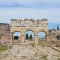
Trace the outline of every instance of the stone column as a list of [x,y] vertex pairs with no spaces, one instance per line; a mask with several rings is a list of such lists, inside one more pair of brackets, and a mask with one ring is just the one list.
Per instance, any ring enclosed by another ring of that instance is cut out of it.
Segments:
[[21,38],[20,42],[22,47],[23,45],[24,47],[24,35],[22,35]]
[[38,35],[35,35],[34,44],[35,48],[38,44]]
[[49,37],[47,33],[46,38],[46,46],[49,46]]

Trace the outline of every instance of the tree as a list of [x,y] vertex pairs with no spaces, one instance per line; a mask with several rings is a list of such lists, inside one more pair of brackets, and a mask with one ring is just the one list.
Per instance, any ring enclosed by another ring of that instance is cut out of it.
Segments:
[[59,26],[57,26],[57,30],[59,30]]
[[32,34],[30,34],[30,40],[32,40]]
[[29,37],[28,34],[26,34],[26,38],[28,41]]

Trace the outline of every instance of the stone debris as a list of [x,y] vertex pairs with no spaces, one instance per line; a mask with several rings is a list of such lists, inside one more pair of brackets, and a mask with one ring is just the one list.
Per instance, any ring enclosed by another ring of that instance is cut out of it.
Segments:
[[[18,45],[14,45],[12,49],[10,49],[9,51],[7,50],[8,53],[7,53],[7,57],[4,57],[4,54],[2,55],[2,54],[0,54],[0,60],[59,60],[60,59],[60,53],[52,49],[52,48],[49,47],[40,47],[40,46],[37,46],[37,47],[30,47],[30,46],[19,47]],[[3,58],[1,58],[1,56],[3,56]],[[5,53],[5,52],[4,52]]]

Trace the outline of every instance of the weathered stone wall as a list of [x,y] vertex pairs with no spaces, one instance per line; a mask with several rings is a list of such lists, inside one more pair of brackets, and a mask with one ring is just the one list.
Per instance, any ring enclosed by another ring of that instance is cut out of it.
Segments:
[[50,46],[60,46],[60,40],[57,39],[57,36],[60,36],[60,30],[55,29],[51,29],[50,31],[49,29],[49,34]]
[[[38,45],[38,32],[45,32],[46,34],[46,44],[50,46],[60,46],[60,40],[57,40],[57,36],[60,36],[60,30],[54,29],[48,30],[48,23],[47,19],[36,19],[38,20],[30,19],[23,19],[25,20],[17,19],[11,19],[11,21],[10,25],[5,23],[0,23],[0,44],[5,44],[10,45],[8,44],[12,45],[13,43],[13,41],[12,36],[15,31],[16,33],[16,31],[21,33],[21,37],[20,40],[21,38],[20,44],[23,45],[24,45],[24,39],[25,39],[24,35],[26,31],[32,31],[34,34],[34,42],[35,46]],[[16,44],[17,44],[17,43],[16,42]]]
[[4,23],[0,23],[0,44],[1,44],[5,45],[9,43],[10,37],[10,28],[9,24]]
[[[17,19],[11,19],[10,31],[11,33],[10,34],[10,38],[12,41],[12,34],[16,31],[20,32],[21,34],[21,45],[25,44],[24,43],[24,37],[25,39],[24,35],[26,31],[33,31],[35,38],[34,42],[36,47],[37,44],[38,46],[38,32],[45,32],[46,34],[46,41],[48,41],[48,23],[47,19],[36,19],[38,20],[30,19],[23,19],[25,20]],[[13,43],[13,41],[10,42]]]

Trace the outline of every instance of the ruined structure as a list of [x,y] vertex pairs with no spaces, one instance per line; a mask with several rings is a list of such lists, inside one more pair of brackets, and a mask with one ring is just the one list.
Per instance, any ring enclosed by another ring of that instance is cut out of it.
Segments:
[[[23,19],[25,20],[17,19],[11,19],[10,31],[11,33],[10,32],[10,37],[11,41],[10,39],[11,43],[15,44],[14,43],[14,41],[12,37],[13,33],[17,31],[22,33],[21,34],[20,42],[19,42],[21,45],[22,47],[24,44],[24,40],[25,36],[24,35],[26,31],[32,31],[34,34],[34,45],[37,46],[38,44],[38,32],[45,32],[46,34],[46,45],[48,41],[48,23],[47,19],[43,19],[39,20],[41,19],[36,20],[32,19]],[[16,42],[16,44],[17,44],[17,43]]]
[[50,29],[49,32],[49,37],[50,43],[49,41],[50,45],[51,46],[60,46],[60,30],[58,29]]
[[5,45],[11,41],[9,41],[10,39],[10,28],[9,24],[4,23],[0,23],[0,44],[4,44],[2,45],[6,44]]
[[[30,19],[23,19],[25,20],[17,19],[11,19],[11,23],[10,24],[0,23],[0,44],[4,44],[9,45],[18,44],[18,43],[22,46],[24,46],[25,41],[24,43],[25,36],[26,35],[24,35],[26,31],[32,31],[34,34],[34,45],[37,46],[38,44],[38,32],[45,32],[46,36],[46,41],[45,39],[46,45],[47,46],[60,46],[60,32],[59,27],[57,30],[55,29],[48,30],[48,20],[46,19],[36,19],[38,20]],[[13,38],[14,31],[15,32],[20,32],[21,34],[21,38],[20,36],[19,41],[17,40],[16,42]]]

